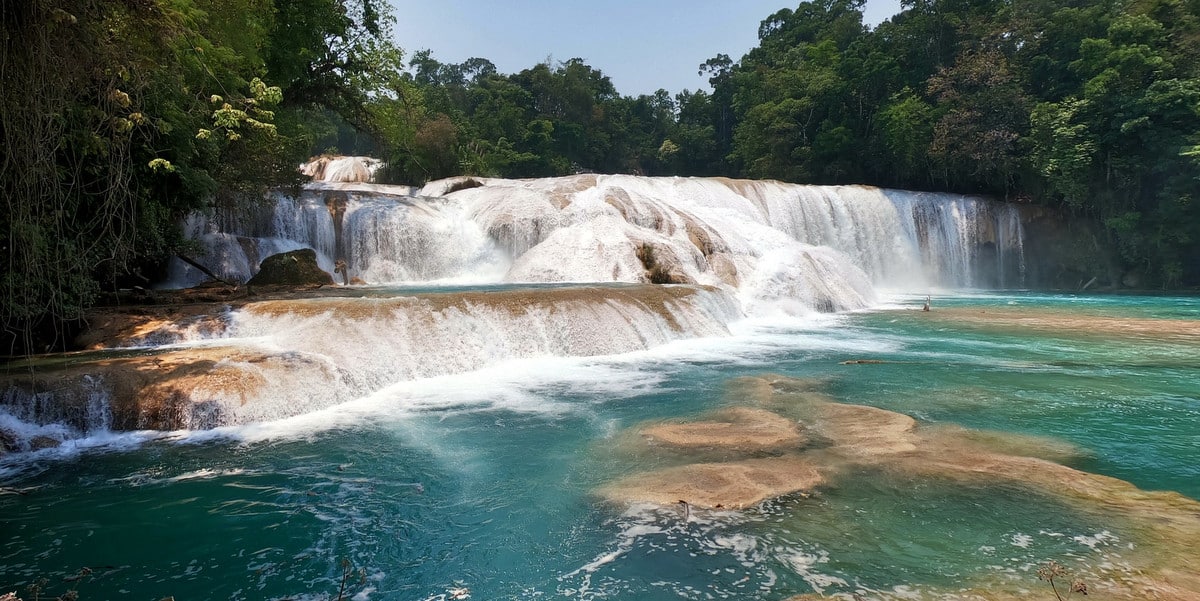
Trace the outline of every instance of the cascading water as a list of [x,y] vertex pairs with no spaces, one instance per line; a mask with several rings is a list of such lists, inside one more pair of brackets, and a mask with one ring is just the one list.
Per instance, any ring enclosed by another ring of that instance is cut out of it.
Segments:
[[[469,283],[647,281],[645,260],[638,261],[638,248],[648,245],[681,270],[679,281],[730,285],[736,288],[755,277],[760,258],[787,248],[827,247],[844,256],[835,272],[853,281],[861,269],[873,285],[915,292],[931,288],[1024,286],[1023,227],[1016,207],[979,198],[850,186],[811,186],[715,179],[576,176],[532,181],[476,180],[484,185],[446,194],[451,185],[438,181],[415,193],[408,187],[314,183],[295,199],[279,194],[270,199],[270,214],[238,219],[225,215],[191,218],[189,232],[206,247],[202,260],[222,276],[245,281],[265,254],[305,247],[317,250],[321,266],[331,271],[335,259],[346,259],[351,275],[371,284],[450,280]],[[203,275],[179,262],[172,271],[171,286],[198,284]],[[824,304],[847,309],[863,303],[853,295]],[[334,203],[344,203],[339,229],[335,229]],[[812,284],[816,275],[792,274]],[[856,281],[847,287],[863,293]]]
[[13,386],[0,393],[0,433],[9,433],[16,448],[24,452],[48,446],[56,446],[67,440],[108,432],[113,426],[113,415],[110,403],[111,393],[105,386],[102,378],[89,374],[80,377],[77,385],[64,390],[49,391],[45,390],[36,391]]
[[[312,411],[367,395],[397,383],[472,371],[521,358],[608,355],[652,348],[679,339],[729,335],[728,325],[742,318],[844,311],[872,306],[878,286],[924,293],[930,288],[1019,284],[1023,261],[1021,223],[1013,207],[975,198],[885,190],[858,186],[825,187],[716,179],[584,175],[540,180],[457,179],[434,182],[421,189],[366,183],[372,168],[335,158],[317,170],[323,178],[293,197],[280,192],[248,210],[191,216],[186,231],[204,250],[197,258],[226,279],[246,281],[269,254],[312,247],[323,270],[345,261],[349,277],[371,284],[486,285],[488,289],[428,295],[392,291],[328,298],[247,303],[218,318],[187,317],[127,333],[115,344],[153,347],[151,355],[119,358],[59,373],[58,380],[27,381],[9,394],[10,417],[33,423],[67,422],[74,430],[202,428],[269,420]],[[95,402],[70,394],[45,401],[47,388],[85,390],[114,399],[112,410],[88,413]],[[200,282],[200,272],[179,261],[172,269],[171,285],[183,286]],[[29,410],[33,400],[72,409],[69,416]],[[564,284],[652,283],[689,285],[571,288]]]
[[886,191],[902,215],[910,217],[901,221],[908,239],[915,241],[921,264],[929,266],[934,280],[950,287],[980,287],[1003,288],[1024,286],[1024,236],[1019,213],[1014,205],[991,202],[969,197],[902,191]]
[[220,303],[98,308],[79,353],[14,361],[0,374],[0,530],[8,534],[0,594],[38,582],[94,597],[443,599],[556,597],[621,599],[870,597],[879,599],[1026,598],[1035,590],[1038,563],[1057,556],[1106,599],[1193,598],[1200,587],[1193,543],[1200,534],[1194,436],[1176,425],[1195,422],[1200,303],[1193,299],[1011,294],[939,295],[928,314],[904,296],[908,309],[821,314],[871,305],[876,286],[925,292],[935,286],[1020,285],[1024,272],[1024,231],[1014,208],[977,199],[864,188],[792,186],[773,182],[580,176],[538,181],[441,181],[420,190],[355,183],[320,183],[296,198],[278,196],[246,215],[219,214],[190,220],[195,239],[211,250],[199,259],[231,277],[247,278],[263,255],[291,248],[314,247],[324,268],[345,260],[352,275],[372,283],[402,282],[418,286],[326,286],[311,291],[219,288],[162,295],[171,300],[220,297]]
[[592,287],[550,287],[438,293],[258,301],[229,312],[207,327],[177,329],[172,321],[123,340],[141,350],[136,353],[100,354],[95,361],[56,370],[43,377],[18,377],[0,400],[0,418],[27,424],[64,424],[68,429],[54,436],[59,440],[109,429],[140,430],[206,429],[226,425],[267,421],[312,412],[376,392],[393,384],[469,372],[510,361],[543,357],[588,357],[640,351],[683,339],[728,336],[727,325],[742,316],[737,302],[723,290],[705,287],[608,285]]

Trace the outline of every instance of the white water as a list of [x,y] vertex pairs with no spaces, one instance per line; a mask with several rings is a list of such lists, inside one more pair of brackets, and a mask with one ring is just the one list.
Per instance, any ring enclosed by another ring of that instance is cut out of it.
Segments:
[[[243,380],[275,372],[268,385],[247,404],[237,391],[220,389],[230,371],[193,391],[196,414],[176,432],[110,432],[111,414],[99,413],[90,423],[83,415],[66,420],[43,412],[52,397],[10,399],[0,407],[0,428],[16,434],[24,442],[43,435],[62,441],[62,446],[37,452],[37,458],[68,458],[99,449],[128,449],[159,438],[189,443],[217,439],[249,442],[304,437],[332,429],[353,428],[382,421],[389,423],[427,412],[446,414],[495,410],[553,415],[591,413],[589,405],[554,403],[547,398],[565,392],[616,401],[654,391],[667,391],[662,382],[672,373],[705,364],[769,368],[775,360],[801,347],[816,351],[836,350],[869,355],[898,349],[897,341],[843,331],[843,316],[820,314],[807,316],[733,321],[728,331],[721,322],[736,319],[736,303],[723,293],[711,292],[673,305],[672,314],[693,315],[677,329],[632,304],[601,302],[611,319],[595,319],[592,308],[553,317],[562,336],[533,344],[517,353],[484,353],[486,340],[496,336],[532,339],[519,323],[501,326],[499,334],[487,324],[457,332],[408,330],[390,317],[380,322],[362,319],[354,332],[341,327],[351,319],[334,311],[285,315],[256,311],[234,312],[224,339],[212,340],[196,334],[190,343],[168,348],[188,352],[220,344],[241,355],[263,352],[267,361],[232,358],[222,363],[222,370],[244,370]],[[367,336],[358,346],[337,342],[348,337]],[[25,465],[0,463],[0,476]],[[107,395],[96,395],[101,409],[108,410]],[[295,344],[303,348],[295,351],[274,350]],[[103,379],[95,378],[97,390],[103,390]],[[485,308],[480,315],[496,312]]]
[[383,161],[367,157],[345,156],[322,156],[300,166],[300,172],[316,181],[327,182],[373,182],[377,171],[383,166]]
[[[445,194],[451,182],[434,182],[414,194],[412,188],[359,184],[313,184],[296,199],[276,195],[259,215],[192,217],[188,233],[207,249],[199,259],[226,278],[246,281],[267,254],[305,247],[316,249],[321,266],[331,272],[336,258],[347,260],[350,275],[370,284],[418,283],[643,282],[650,280],[639,250],[648,248],[658,261],[672,270],[675,281],[724,286],[737,293],[750,313],[762,304],[789,303],[792,311],[859,309],[874,303],[874,286],[923,294],[932,288],[999,287],[1023,285],[1023,233],[1015,207],[978,198],[886,190],[857,186],[826,187],[714,179],[617,176],[578,176],[539,180],[479,180],[485,185]],[[170,286],[194,285],[204,276],[181,263],[173,267]],[[330,205],[345,197],[341,231],[336,233]]]
[[[713,179],[577,176],[542,180],[481,180],[482,186],[447,193],[457,181],[435,182],[422,189],[361,183],[313,183],[296,199],[278,193],[259,207],[237,214],[193,215],[187,233],[207,250],[199,259],[228,279],[247,280],[266,255],[301,248],[316,249],[320,266],[331,272],[336,259],[346,260],[350,276],[372,284],[490,284],[508,288],[429,295],[381,292],[373,296],[256,303],[229,313],[220,328],[172,328],[125,342],[138,345],[153,340],[161,358],[217,359],[207,373],[161,377],[140,392],[162,398],[164,387],[183,400],[170,427],[197,429],[266,422],[317,412],[408,383],[486,371],[516,361],[544,362],[573,357],[617,356],[698,338],[731,338],[770,345],[761,335],[739,336],[759,322],[774,323],[878,305],[876,286],[923,295],[934,287],[993,286],[1022,271],[1022,228],[1013,207],[973,198],[891,191],[865,187],[823,187]],[[1,427],[28,440],[49,423],[71,424],[51,437],[64,440],[106,432],[113,421],[107,397],[129,368],[99,367],[68,392],[32,394],[12,388],[0,404],[12,425]],[[552,289],[517,287],[513,284],[648,282],[652,267],[676,281],[709,287]],[[172,285],[197,283],[201,275],[181,262],[173,266]],[[94,415],[58,415],[46,407],[101,407]]]
[[[396,384],[473,372],[513,361],[532,360],[536,363],[557,358],[613,356],[658,347],[676,341],[730,336],[727,325],[741,318],[738,302],[723,289],[682,287],[608,287],[499,290],[402,296],[263,301],[226,313],[223,327],[172,329],[173,343],[147,349],[152,355],[99,360],[93,370],[32,386],[56,391],[29,393],[29,384],[11,388],[0,399],[0,415],[13,423],[2,427],[25,441],[41,435],[38,424],[63,423],[65,429],[51,433],[59,442],[109,430],[111,423],[137,419],[137,428],[200,430],[229,425],[271,421],[320,410],[351,401]],[[132,393],[161,416],[142,420],[145,409],[111,401],[114,395]],[[114,406],[140,412],[135,418],[113,419]],[[208,366],[199,371],[176,368],[182,363]]]

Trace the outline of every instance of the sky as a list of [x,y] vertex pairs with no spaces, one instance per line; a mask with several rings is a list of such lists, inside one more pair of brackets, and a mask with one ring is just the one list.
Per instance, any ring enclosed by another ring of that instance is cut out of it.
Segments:
[[[708,89],[707,79],[697,74],[698,65],[722,52],[737,60],[757,43],[758,23],[781,8],[795,8],[800,1],[772,0],[500,0],[390,0],[396,11],[395,41],[411,56],[414,51],[430,48],[436,61],[455,64],[473,56],[490,59],[502,73],[516,73],[548,59],[556,62],[580,58],[609,77],[621,95],[651,94],[661,88],[675,94],[684,89]],[[900,0],[867,0],[863,19],[872,26],[900,11]]]

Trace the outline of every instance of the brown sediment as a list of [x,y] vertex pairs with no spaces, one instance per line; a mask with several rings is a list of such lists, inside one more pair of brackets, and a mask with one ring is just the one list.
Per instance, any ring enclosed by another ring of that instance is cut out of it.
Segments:
[[1061,464],[1065,464],[1085,458],[1089,454],[1069,442],[1056,439],[1013,433],[970,429],[952,424],[923,425],[922,432],[924,436],[934,439],[943,437],[962,442],[995,453],[1012,456],[1038,458]]
[[1200,343],[1200,320],[1153,318],[1117,317],[1100,314],[1082,313],[1075,309],[1060,311],[1043,308],[1020,308],[1008,307],[983,309],[966,307],[946,307],[919,314],[920,318],[993,331],[1031,330],[1040,332],[1073,336],[1099,336],[1126,337]]
[[[131,398],[136,399],[137,429],[170,430],[184,428],[203,428],[221,425],[219,414],[257,398],[269,382],[260,369],[277,361],[276,357],[264,354],[248,353],[244,350],[218,349],[214,357],[196,360],[194,352],[188,351],[181,359],[176,352],[134,364],[127,362],[107,374],[106,380],[129,379],[129,368],[136,370],[135,381],[115,385],[137,386],[137,391]],[[132,422],[133,408],[118,400],[114,405],[114,422]],[[197,423],[196,413],[207,413],[212,423]]]
[[[1122,551],[1121,569],[1094,567],[1089,586],[1097,598],[1200,601],[1200,556],[1194,552],[1200,538],[1200,502],[1174,492],[1144,491],[1125,481],[1075,469],[1056,461],[1071,461],[1082,453],[1066,443],[1036,437],[974,431],[956,426],[921,426],[909,416],[877,408],[831,402],[819,389],[821,383],[768,375],[736,379],[730,386],[730,396],[737,401],[790,416],[798,416],[819,443],[808,449],[794,449],[777,457],[686,465],[629,476],[600,490],[608,500],[672,504],[682,500],[700,507],[746,507],[773,496],[837,485],[838,479],[876,469],[918,479],[936,479],[969,486],[1012,486],[1068,502],[1079,511],[1099,518],[1136,545]],[[1005,600],[1029,598],[1029,590],[1045,584],[1033,581],[1032,577],[1014,593],[1014,582],[966,583],[953,591],[929,590],[936,598]],[[694,432],[680,424],[667,431],[682,436]],[[779,429],[764,429],[765,441],[778,440]],[[755,413],[758,424],[791,422],[787,419],[771,420]],[[696,437],[711,444],[720,444],[716,434]],[[714,423],[710,420],[694,423],[704,433]],[[641,429],[641,433],[658,432],[662,425]],[[730,437],[745,448],[754,448],[739,437]],[[725,412],[737,416],[735,408]]]
[[814,428],[833,442],[832,450],[848,456],[859,457],[869,457],[873,461],[881,457],[915,452],[918,446],[915,434],[916,422],[909,416],[872,407],[832,403],[827,403],[820,406],[814,422]]
[[84,316],[88,327],[73,340],[73,350],[92,350],[148,344],[162,344],[160,337],[170,341],[187,333],[215,336],[227,327],[228,310],[266,301],[301,301],[317,298],[356,298],[369,296],[370,292],[348,290],[344,288],[282,285],[233,287],[221,284],[203,284],[189,289],[146,291],[137,293],[126,291],[106,299],[113,304],[94,307]]
[[621,502],[644,502],[670,506],[682,501],[699,508],[746,508],[767,499],[793,493],[814,490],[824,482],[824,478],[813,465],[798,457],[789,456],[707,464],[695,464],[643,473],[616,482],[600,491],[607,498]]
[[[647,425],[637,429],[638,440],[652,449],[689,453],[696,457],[718,456],[729,460],[716,463],[697,463],[666,468],[621,479],[602,490],[602,495],[613,502],[647,502],[667,505],[681,501],[703,508],[727,507],[743,508],[777,496],[814,489],[824,483],[824,476],[810,460],[797,454],[809,443],[798,422],[773,411],[749,407],[731,407],[715,412],[702,421]],[[645,449],[630,447],[629,452],[644,454]],[[742,382],[753,385],[754,378],[744,378]],[[763,453],[778,456],[762,459]]]
[[369,290],[350,290],[343,288],[297,289],[293,287],[255,288],[254,297],[242,292],[238,297],[199,303],[192,291],[160,292],[161,304],[96,308],[88,314],[88,328],[75,341],[76,348],[90,350],[177,342],[192,334],[216,337],[229,326],[228,315],[231,310],[238,309],[264,315],[280,316],[291,314],[309,317],[325,313],[348,318],[380,317],[394,311],[408,311],[417,306],[440,312],[452,309],[467,311],[473,307],[488,307],[519,315],[532,310],[560,311],[565,308],[600,305],[611,302],[635,304],[660,315],[675,329],[682,327],[673,317],[669,304],[686,300],[701,292],[716,290],[705,286],[618,285],[614,286],[591,286],[450,293],[428,293],[380,298]]
[[798,379],[767,374],[760,376],[749,376],[733,378],[726,385],[725,395],[732,402],[762,408],[801,422],[812,424],[817,408],[836,401],[825,390],[830,380],[823,378]]
[[740,407],[735,407],[718,412],[705,421],[651,426],[641,430],[641,435],[651,442],[681,449],[696,449],[717,448],[745,453],[756,453],[782,449],[795,449],[804,446],[806,440],[797,422],[765,410]]
[[176,343],[192,337],[217,337],[228,328],[227,312],[219,310],[215,313],[200,313],[192,315],[165,307],[154,307],[144,311],[116,312],[99,312],[89,323],[89,328],[76,339],[76,344],[84,349],[96,350],[115,344],[122,346],[138,346]]

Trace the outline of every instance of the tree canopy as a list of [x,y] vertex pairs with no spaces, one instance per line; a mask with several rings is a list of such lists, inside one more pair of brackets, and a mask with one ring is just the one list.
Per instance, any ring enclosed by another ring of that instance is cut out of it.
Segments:
[[259,202],[268,188],[296,181],[296,167],[332,120],[356,121],[365,97],[354,81],[372,66],[364,59],[386,35],[386,19],[371,0],[31,0],[0,3],[0,58],[5,84],[0,90],[0,191],[7,205],[0,215],[0,244],[6,259],[0,278],[0,340],[8,350],[37,351],[34,341],[62,341],[63,331],[102,291],[130,285],[148,285],[169,256],[186,248],[178,223],[187,212],[217,205]]
[[1153,284],[1171,287],[1200,285],[1200,0],[905,0],[903,12],[874,28],[863,25],[862,0],[816,0],[771,14],[760,23],[758,45],[738,60],[719,54],[698,67],[712,89],[622,96],[605,74],[578,58],[503,74],[486,57],[442,64],[427,50],[407,54],[390,42],[391,15],[384,0],[29,0],[0,3],[0,59],[6,84],[0,91],[0,189],[8,206],[0,217],[0,243],[7,260],[0,278],[0,311],[8,349],[31,350],[31,330],[63,327],[106,290],[150,283],[170,255],[188,250],[177,224],[190,211],[255,203],[269,187],[295,182],[297,162],[320,151],[372,154],[387,160],[386,177],[409,184],[459,174],[518,177],[553,176],[587,171],[655,175],[723,175],[819,184],[860,183],[891,187],[989,194],[1019,202],[1039,202],[1101,224],[1126,263]]

